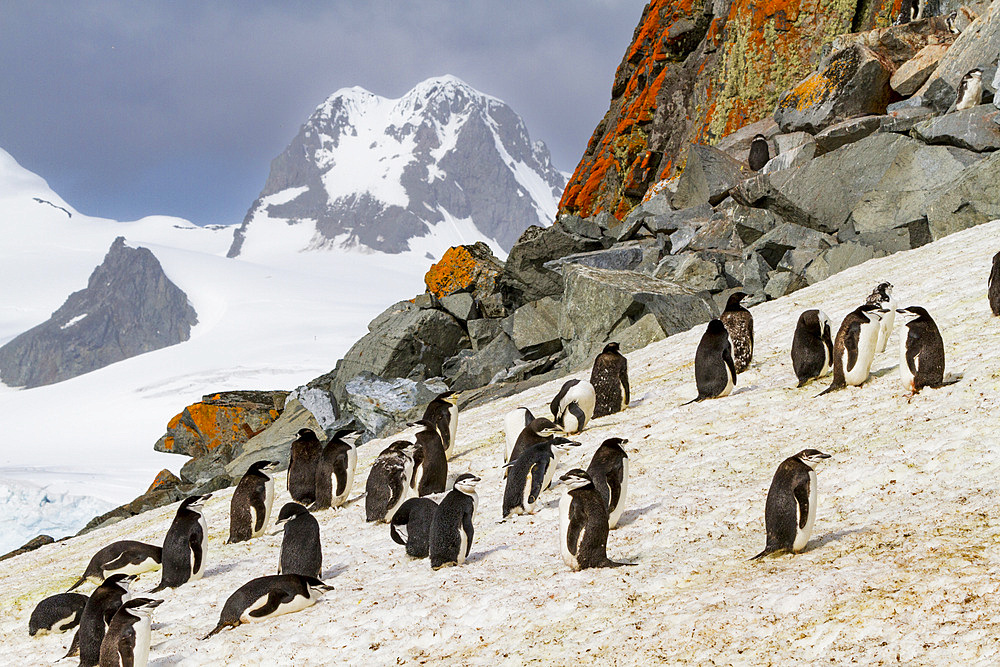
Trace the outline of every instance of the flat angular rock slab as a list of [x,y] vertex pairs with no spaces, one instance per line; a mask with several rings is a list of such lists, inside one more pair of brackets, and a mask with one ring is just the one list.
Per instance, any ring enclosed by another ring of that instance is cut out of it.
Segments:
[[927,214],[929,230],[933,240],[937,240],[951,233],[1000,218],[1000,188],[996,187],[1000,180],[1000,152],[994,152],[969,167],[947,187],[942,190],[939,197],[928,206]]
[[511,317],[510,337],[518,350],[529,351],[560,340],[559,324],[562,307],[559,301],[551,297],[546,297],[540,300],[526,304],[517,310]]
[[548,262],[543,267],[547,269],[557,271],[567,264],[581,264],[593,267],[614,270],[620,270],[643,271],[646,267],[650,268],[655,267],[663,248],[663,244],[655,239],[637,240],[627,241],[615,245],[610,248],[586,253],[578,253]]
[[497,374],[502,374],[521,357],[516,346],[506,334],[501,333],[478,352],[470,355],[464,355],[460,358],[454,370],[450,388],[457,391],[463,391],[483,386],[489,384]]
[[912,135],[930,144],[946,144],[978,152],[993,151],[1000,149],[1000,110],[989,104],[982,104],[970,109],[948,113],[916,124],[911,131]]
[[744,256],[748,258],[751,253],[760,255],[771,268],[776,268],[788,251],[794,249],[820,252],[837,244],[836,238],[806,227],[790,223],[784,223],[777,226],[745,249]]
[[847,144],[856,142],[878,130],[881,125],[881,116],[867,116],[846,120],[828,127],[814,137],[815,145],[815,157],[827,153]]
[[762,169],[761,173],[768,174],[800,166],[812,159],[816,155],[817,147],[817,141],[810,141],[785,152],[779,154],[768,161]]
[[471,245],[456,246],[448,249],[437,263],[431,266],[425,276],[425,283],[428,292],[438,298],[443,298],[459,292],[472,292],[480,299],[495,291],[495,283],[503,267],[503,263],[495,257],[487,244],[481,241]]
[[912,106],[889,111],[886,115],[880,117],[881,121],[879,131],[886,132],[908,133],[915,125],[928,119],[936,114],[934,110],[928,107],[920,106]]
[[499,280],[505,306],[512,311],[525,303],[547,296],[555,296],[562,293],[563,287],[562,274],[543,267],[545,263],[571,254],[599,250],[607,247],[602,240],[584,237],[566,230],[559,223],[547,228],[531,226],[525,231],[511,250]]
[[729,190],[748,175],[749,167],[715,147],[702,145],[690,145],[686,152],[684,169],[679,178],[676,191],[671,202],[674,209],[680,209],[707,204],[715,205],[723,200],[727,195]]
[[890,79],[890,87],[901,95],[906,96],[912,95],[923,85],[938,66],[939,62],[947,52],[949,46],[942,44],[929,44],[923,48],[911,59],[902,64],[893,74]]
[[889,99],[890,91],[888,85],[893,66],[889,60],[873,50],[861,45],[851,45],[832,56],[821,71],[814,72],[779,99],[774,118],[783,132],[804,131],[814,134],[839,121],[864,114],[884,114]]

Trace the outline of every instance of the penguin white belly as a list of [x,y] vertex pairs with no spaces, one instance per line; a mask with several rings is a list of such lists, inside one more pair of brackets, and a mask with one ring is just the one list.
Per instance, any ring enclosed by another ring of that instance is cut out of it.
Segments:
[[258,519],[256,510],[252,504],[250,506],[252,538],[258,537],[264,533],[267,526],[274,497],[274,483],[273,478],[269,477],[265,483],[264,514],[263,522],[259,530],[257,529]]
[[824,362],[822,367],[819,373],[818,377],[822,377],[829,373],[832,369],[832,353],[830,349],[823,343],[824,358]]
[[[910,370],[907,360],[907,336],[901,334],[899,349],[900,356],[899,361],[899,376],[905,387],[909,390],[913,390],[913,385],[914,375]],[[919,357],[917,360],[919,364]]]
[[861,385],[868,379],[878,340],[879,328],[879,321],[862,324],[858,342],[857,360],[852,370],[848,371],[846,367],[847,363],[847,357],[846,352],[841,361],[844,365],[844,378],[847,385],[856,386]]
[[619,380],[619,392],[621,397],[620,410],[625,410],[627,407],[626,394],[624,385]]
[[133,652],[133,663],[134,667],[147,667],[151,640],[151,620],[149,616],[143,615],[140,620],[133,625],[135,636],[135,644]]
[[628,487],[628,478],[629,462],[627,458],[622,459],[623,473],[623,477],[617,506],[611,509],[609,516],[609,528],[615,528],[617,525],[623,512],[626,503]]
[[458,414],[458,409],[457,405],[451,405],[449,408],[449,423],[448,427],[449,431],[449,438],[448,449],[450,450],[455,444],[457,434]]
[[466,554],[469,548],[468,537],[463,527],[459,526],[459,532],[460,542],[458,555],[457,556],[457,563],[460,565],[464,563],[466,558]]
[[156,562],[153,558],[148,557],[137,564],[127,564],[122,567],[112,570],[105,570],[104,573],[105,578],[118,573],[129,575],[140,574],[159,568],[161,564]]
[[579,566],[576,557],[569,549],[567,538],[569,527],[569,514],[572,498],[568,493],[564,493],[560,501],[559,507],[560,515],[560,553],[565,564],[573,570],[578,570]]
[[250,612],[255,611],[266,605],[269,597],[265,594],[253,604],[245,609],[240,618],[241,622],[253,622],[271,618],[282,615],[299,611],[313,605],[316,600],[311,597],[312,593],[310,590],[310,597],[297,595],[289,602],[282,603],[277,606],[275,610],[265,616],[251,616]]
[[558,462],[559,456],[556,450],[553,447],[553,455],[546,469],[541,488],[543,490],[551,488]]
[[352,447],[348,452],[348,457],[345,486],[343,492],[334,498],[332,506],[337,507],[342,505],[346,500],[352,489],[357,459],[356,449]]
[[208,534],[207,525],[207,521],[202,513],[199,517],[199,522],[202,528],[201,551],[202,558],[201,561],[201,568],[195,572],[195,561],[193,549],[188,549],[191,562],[191,575],[188,581],[194,581],[200,579],[204,572],[207,559],[207,538]]
[[883,306],[889,311],[882,316],[879,327],[877,346],[877,352],[881,353],[885,351],[887,343],[892,331],[894,323],[895,311],[896,304],[894,299],[890,298],[889,302]]
[[724,364],[727,376],[727,384],[725,388],[717,397],[724,397],[729,395],[732,391],[735,386],[735,379],[728,365]]
[[523,408],[518,408],[507,413],[504,418],[505,444],[505,448],[503,458],[503,463],[508,463],[510,460],[510,456],[515,446],[518,437],[525,427],[525,414],[526,410]]
[[817,476],[814,470],[809,470],[809,504],[806,522],[804,527],[800,527],[800,521],[796,523],[796,535],[793,544],[793,552],[797,553],[802,551],[806,547],[811,535],[815,521],[817,501]]

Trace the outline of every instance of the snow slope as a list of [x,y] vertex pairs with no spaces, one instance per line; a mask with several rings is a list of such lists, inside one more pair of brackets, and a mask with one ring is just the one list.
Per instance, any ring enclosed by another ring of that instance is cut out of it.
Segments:
[[390,303],[414,296],[429,265],[427,246],[406,254],[283,251],[275,238],[275,251],[255,262],[225,258],[233,227],[202,228],[177,218],[151,217],[129,223],[83,216],[51,190],[43,179],[19,166],[11,156],[0,149],[0,286],[0,345],[50,317],[71,292],[82,289],[117,235],[124,236],[129,245],[150,248],[171,280],[187,293],[200,319],[187,342],[130,359],[64,382],[24,391],[0,385],[0,413],[6,416],[0,435],[0,504],[5,508],[0,553],[13,549],[43,531],[58,537],[79,530],[89,518],[140,495],[162,467],[178,470],[187,458],[151,450],[173,416],[208,392],[240,389],[291,389],[330,370],[351,344],[367,331],[367,323]]
[[[390,539],[387,526],[363,523],[363,501],[319,514],[324,540],[324,578],[335,587],[317,606],[282,618],[228,630],[204,642],[227,596],[248,579],[276,571],[280,535],[226,546],[230,490],[218,493],[206,506],[210,531],[208,571],[203,580],[166,593],[154,616],[151,665],[459,664],[463,665],[716,663],[737,664],[845,663],[996,664],[999,660],[1000,530],[996,423],[1000,377],[995,353],[1000,321],[990,316],[985,294],[991,256],[1000,248],[1000,222],[993,222],[912,251],[868,262],[787,297],[755,307],[756,357],[731,397],[681,407],[694,396],[693,357],[703,326],[629,354],[634,400],[628,411],[596,420],[579,438],[585,445],[562,461],[560,471],[586,464],[598,444],[608,436],[626,436],[631,457],[628,509],[609,539],[609,556],[637,563],[635,567],[573,573],[562,564],[557,547],[558,492],[545,492],[537,514],[501,522],[501,415],[520,404],[542,412],[561,380],[461,413],[452,476],[470,470],[482,476],[474,545],[467,565],[433,572],[426,561],[410,561]],[[900,306],[925,305],[943,330],[950,373],[962,375],[960,383],[908,399],[896,373],[896,327],[889,352],[876,358],[872,381],[815,399],[829,379],[797,389],[788,352],[798,313],[820,306],[837,322],[883,279],[893,282]],[[98,547],[124,537],[160,543],[177,505],[0,563],[0,594],[7,603],[0,624],[8,662],[45,665],[64,654],[70,635],[28,639],[27,618],[39,599],[69,587]],[[763,506],[770,479],[781,460],[809,446],[833,455],[819,473],[819,504],[813,540],[801,555],[747,562],[764,546]],[[363,445],[353,499],[360,496],[373,457],[386,443]],[[142,577],[137,588],[148,591],[159,579],[156,573]],[[277,503],[288,501],[281,475]]]

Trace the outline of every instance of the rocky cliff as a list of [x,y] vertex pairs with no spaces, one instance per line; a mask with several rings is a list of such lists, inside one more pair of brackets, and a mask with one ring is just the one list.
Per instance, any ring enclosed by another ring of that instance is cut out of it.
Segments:
[[16,337],[0,349],[0,378],[6,385],[29,388],[59,382],[134,356],[188,340],[191,329],[197,322],[197,315],[184,292],[168,279],[156,257],[148,249],[127,247],[124,237],[117,237],[102,263],[91,274],[86,288],[70,295],[64,305],[54,312],[49,320]]

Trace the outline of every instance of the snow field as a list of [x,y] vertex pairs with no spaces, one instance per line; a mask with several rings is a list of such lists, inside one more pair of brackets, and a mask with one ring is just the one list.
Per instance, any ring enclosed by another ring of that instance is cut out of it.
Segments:
[[[868,262],[789,296],[755,307],[755,360],[730,397],[680,407],[695,394],[692,359],[703,325],[628,355],[634,400],[628,411],[599,419],[576,438],[585,444],[562,459],[559,472],[585,464],[607,436],[627,437],[631,468],[627,509],[607,545],[610,558],[638,563],[635,567],[570,572],[558,557],[558,489],[544,493],[537,514],[500,521],[503,484],[498,452],[503,446],[502,417],[508,410],[524,404],[540,415],[564,379],[461,413],[450,478],[468,470],[481,476],[475,539],[467,565],[433,572],[426,560],[411,561],[390,539],[387,525],[365,524],[361,496],[372,459],[388,442],[363,444],[350,506],[318,513],[324,542],[324,578],[337,589],[303,612],[222,632],[204,643],[228,594],[251,578],[276,572],[280,535],[266,535],[249,543],[226,545],[230,489],[216,494],[206,505],[209,528],[208,568],[204,579],[161,595],[167,601],[154,612],[151,665],[490,664],[669,663],[786,664],[792,661],[881,663],[996,664],[1000,650],[996,605],[1000,575],[996,414],[1000,384],[996,347],[1000,321],[990,316],[985,293],[991,257],[1000,247],[1000,222],[993,222],[915,250]],[[924,390],[910,401],[896,374],[900,318],[885,354],[876,357],[870,382],[815,399],[830,377],[796,390],[789,352],[795,320],[807,308],[822,307],[836,325],[883,279],[894,283],[898,306],[924,305],[942,328],[949,373],[963,376],[958,385]],[[8,611],[0,620],[7,660],[14,664],[47,664],[63,655],[71,634],[29,639],[26,621],[38,600],[69,587],[97,549],[118,538],[160,543],[176,508],[175,504],[0,563],[0,594]],[[813,537],[805,553],[748,562],[764,545],[763,505],[772,474],[781,460],[809,446],[833,455],[819,470],[819,504]],[[158,572],[141,576],[137,590],[150,590],[158,581]],[[281,474],[275,512],[288,498]]]

